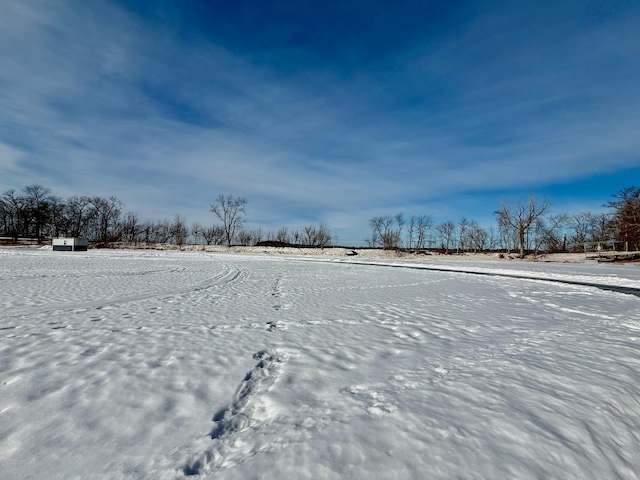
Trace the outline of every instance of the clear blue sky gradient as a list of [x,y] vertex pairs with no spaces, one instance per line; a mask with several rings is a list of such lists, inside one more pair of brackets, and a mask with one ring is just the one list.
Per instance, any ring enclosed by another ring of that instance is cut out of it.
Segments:
[[555,212],[601,211],[612,194],[627,186],[640,184],[640,1],[582,0],[524,2],[494,1],[181,1],[24,0],[3,2],[0,25],[0,192],[36,183],[50,187],[56,195],[115,195],[143,219],[171,218],[178,212],[190,222],[214,223],[208,206],[220,192],[248,197],[247,228],[295,227],[325,221],[343,243],[357,244],[369,235],[368,219],[381,214],[429,214],[438,222],[467,218],[488,226],[501,201],[536,195],[549,200]]

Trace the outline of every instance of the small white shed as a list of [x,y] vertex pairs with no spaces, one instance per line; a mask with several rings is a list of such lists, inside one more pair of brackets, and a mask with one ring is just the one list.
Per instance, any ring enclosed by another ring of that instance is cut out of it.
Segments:
[[88,240],[86,239],[75,237],[70,237],[66,238],[59,238],[53,239],[53,251],[87,251],[88,247]]

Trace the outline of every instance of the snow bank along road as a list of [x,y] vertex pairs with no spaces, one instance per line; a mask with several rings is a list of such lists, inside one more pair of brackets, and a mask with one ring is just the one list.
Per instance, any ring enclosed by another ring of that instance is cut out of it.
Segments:
[[[640,461],[640,297],[583,285],[547,282],[544,278],[640,288],[639,266],[504,264],[438,264],[439,271],[352,264],[338,259],[311,262],[297,258],[163,252],[92,251],[85,253],[0,250],[0,478],[138,478],[363,478],[638,478]],[[499,270],[500,277],[447,271],[455,268],[477,273]]]

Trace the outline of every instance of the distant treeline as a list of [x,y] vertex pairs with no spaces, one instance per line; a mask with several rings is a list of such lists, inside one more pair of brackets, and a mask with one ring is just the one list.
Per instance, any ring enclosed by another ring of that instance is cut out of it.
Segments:
[[485,229],[476,221],[463,218],[456,223],[450,221],[434,224],[430,215],[413,216],[407,221],[402,213],[392,216],[381,216],[370,219],[371,237],[366,239],[367,245],[386,249],[437,250],[448,252],[515,251],[522,257],[529,254],[594,250],[599,249],[640,250],[640,187],[627,187],[612,195],[613,199],[605,204],[611,211],[600,213],[583,212],[575,215],[551,214],[549,203],[531,196],[525,201],[519,200],[512,202],[502,201],[499,209],[493,212],[497,223]]
[[[108,245],[113,243],[148,244],[256,245],[264,243],[326,247],[336,242],[335,237],[325,223],[294,229],[283,227],[273,232],[260,229],[249,231],[243,228],[247,199],[220,195],[209,209],[220,222],[205,226],[195,222],[189,226],[184,217],[178,214],[171,220],[140,220],[135,212],[123,212],[124,204],[115,197],[72,196],[66,199],[53,195],[49,188],[39,185],[29,185],[20,191],[8,190],[0,196],[0,237],[17,243],[19,239],[28,238],[39,241],[60,236],[83,237],[98,245]],[[611,211],[603,213],[586,212],[575,215],[551,214],[549,203],[532,196],[525,201],[503,202],[495,212],[496,223],[485,228],[476,221],[463,218],[456,222],[451,221],[435,224],[430,215],[418,215],[406,219],[403,214],[378,216],[368,220],[372,235],[364,241],[370,247],[387,249],[438,250],[448,253],[491,251],[516,251],[521,256],[531,253],[571,251],[601,248],[640,250],[640,187],[627,187],[616,193],[605,205]]]
[[[65,236],[85,238],[97,245],[105,246],[116,243],[136,244],[174,244],[180,246],[190,243],[212,245],[232,244],[245,245],[254,245],[264,242],[281,242],[289,244],[324,247],[331,243],[332,236],[326,224],[310,225],[298,230],[284,227],[275,232],[259,230],[249,231],[242,229],[243,217],[237,216],[233,225],[223,216],[222,223],[204,226],[196,222],[189,226],[184,216],[177,214],[170,220],[141,220],[135,212],[124,212],[124,204],[114,196],[107,197],[73,196],[66,199],[53,195],[49,188],[39,185],[30,185],[18,192],[12,189],[4,192],[0,198],[0,238],[17,244],[20,239],[32,239],[36,241]],[[229,231],[230,226],[234,227],[233,231]]]

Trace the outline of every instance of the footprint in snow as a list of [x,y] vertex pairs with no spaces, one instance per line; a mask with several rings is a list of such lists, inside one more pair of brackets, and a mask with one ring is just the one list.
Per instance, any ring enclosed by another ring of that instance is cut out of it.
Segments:
[[283,355],[277,352],[270,352],[265,350],[256,353],[253,357],[259,361],[252,370],[247,373],[238,388],[232,402],[226,407],[216,412],[212,419],[216,423],[209,435],[214,444],[186,463],[182,468],[182,472],[185,476],[200,475],[205,469],[216,468],[216,462],[224,460],[225,464],[233,463],[233,458],[243,459],[248,455],[254,455],[259,449],[255,443],[255,433],[261,426],[270,423],[273,412],[264,405],[261,397],[271,389],[280,375],[281,366],[285,359]]
[[371,388],[371,389],[355,385],[357,386],[347,387],[340,392],[349,394],[359,401],[363,403],[365,411],[370,415],[376,417],[386,415],[392,413],[397,410],[396,406],[388,402],[384,394],[379,392],[375,389]]
[[283,328],[274,321],[270,321],[268,322],[267,323],[267,330],[268,332],[272,332]]

